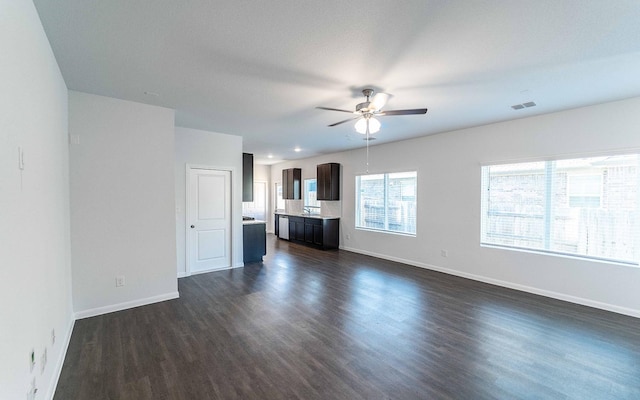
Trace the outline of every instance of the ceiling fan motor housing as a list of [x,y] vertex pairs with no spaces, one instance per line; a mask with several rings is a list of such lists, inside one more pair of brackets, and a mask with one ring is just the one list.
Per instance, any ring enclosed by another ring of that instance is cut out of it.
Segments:
[[363,102],[356,105],[356,112],[363,113],[365,113],[374,111],[374,110],[369,108],[371,104],[370,100],[365,102]]

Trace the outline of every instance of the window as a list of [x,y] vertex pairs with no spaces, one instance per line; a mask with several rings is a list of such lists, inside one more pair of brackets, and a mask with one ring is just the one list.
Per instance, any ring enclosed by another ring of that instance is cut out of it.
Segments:
[[254,182],[253,188],[254,190],[253,202],[242,202],[243,216],[253,217],[258,220],[266,221],[267,204],[266,203],[266,182]]
[[356,228],[376,230],[416,235],[416,217],[417,171],[356,176]]
[[283,188],[282,183],[276,183],[275,186],[275,193],[276,199],[275,197],[276,210],[285,210],[285,202],[283,198]]
[[312,210],[315,209],[316,212],[320,212],[320,203],[317,199],[317,179],[304,179],[304,207],[308,208]]
[[639,171],[640,155],[634,154],[486,166],[482,167],[483,184],[482,205],[482,244],[526,249],[634,264],[638,264],[640,247],[638,242],[640,222]]

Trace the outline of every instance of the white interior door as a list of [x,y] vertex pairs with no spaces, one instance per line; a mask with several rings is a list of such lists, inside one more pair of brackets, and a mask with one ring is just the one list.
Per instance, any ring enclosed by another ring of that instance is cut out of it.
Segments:
[[187,229],[187,265],[189,274],[196,274],[221,269],[230,268],[231,264],[231,231],[231,175],[230,171],[189,168],[189,175]]

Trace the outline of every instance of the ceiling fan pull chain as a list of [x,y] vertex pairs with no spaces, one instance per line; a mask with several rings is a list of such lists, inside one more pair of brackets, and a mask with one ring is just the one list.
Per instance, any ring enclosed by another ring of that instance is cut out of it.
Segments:
[[369,171],[369,124],[367,119],[366,132],[366,172],[368,175]]

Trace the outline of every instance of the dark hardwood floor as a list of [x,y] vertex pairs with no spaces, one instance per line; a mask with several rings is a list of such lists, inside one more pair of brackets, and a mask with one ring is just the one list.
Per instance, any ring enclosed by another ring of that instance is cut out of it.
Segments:
[[77,321],[54,399],[58,400],[147,399],[598,399],[640,399],[640,320],[344,251],[322,251],[280,241],[269,234],[266,260],[240,269],[204,274],[179,280],[180,299]]

